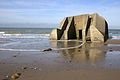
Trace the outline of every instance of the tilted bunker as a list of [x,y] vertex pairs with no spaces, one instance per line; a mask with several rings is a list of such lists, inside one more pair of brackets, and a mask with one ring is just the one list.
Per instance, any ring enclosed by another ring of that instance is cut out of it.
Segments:
[[76,16],[69,17],[65,17],[61,23],[60,24],[59,28],[57,29],[53,29],[50,35],[50,38],[48,39],[53,40],[67,40],[74,39],[81,40],[87,42],[85,41],[98,42],[105,42],[108,38],[108,25],[105,19],[97,14],[98,13],[95,13],[91,15],[88,14]]

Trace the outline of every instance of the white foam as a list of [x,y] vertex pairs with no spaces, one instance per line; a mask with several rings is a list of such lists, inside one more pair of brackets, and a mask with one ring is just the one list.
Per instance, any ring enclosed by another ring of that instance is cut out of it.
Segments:
[[[29,51],[37,52],[35,51],[40,52],[43,50],[31,49],[10,49],[0,48],[0,51],[26,51],[24,52]],[[85,42],[81,42],[83,43],[77,46],[70,47],[66,48],[52,48],[53,51],[66,50],[71,49],[78,48],[85,44]]]
[[6,32],[0,32],[0,34],[4,34]]
[[24,52],[29,51],[40,51],[38,52],[42,51],[40,50],[28,49],[8,49],[0,48],[0,51],[26,51]]
[[120,39],[120,36],[112,36],[112,39]]
[[113,47],[120,47],[120,45],[118,44],[108,44],[108,46]]
[[6,34],[2,33],[1,35],[0,33],[0,38],[49,38],[49,34]]
[[[53,50],[68,50],[68,49],[74,49],[74,48],[78,48],[85,44],[85,42],[82,42],[83,43],[77,46],[69,47],[68,48],[53,48]],[[81,41],[80,41],[81,42]]]

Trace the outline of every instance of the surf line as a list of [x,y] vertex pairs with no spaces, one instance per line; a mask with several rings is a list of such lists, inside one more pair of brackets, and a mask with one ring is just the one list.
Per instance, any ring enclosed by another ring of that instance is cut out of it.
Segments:
[[[0,51],[18,51],[23,52],[21,51],[26,52],[30,52],[28,51],[37,52],[44,52],[42,50],[30,49],[8,49],[0,48]],[[85,42],[82,42],[83,43],[77,46],[65,48],[51,48],[53,52],[54,51],[65,50],[78,48],[85,44]],[[78,41],[80,42],[82,41]]]
[[65,48],[52,48],[53,51],[64,50],[73,49],[78,48],[85,44],[85,42],[81,42],[83,43],[77,46]]
[[33,51],[37,52],[36,51],[40,52],[41,50],[28,49],[6,49],[0,48],[0,51],[22,51],[20,52],[25,51],[25,52],[30,51],[32,51],[35,52]]

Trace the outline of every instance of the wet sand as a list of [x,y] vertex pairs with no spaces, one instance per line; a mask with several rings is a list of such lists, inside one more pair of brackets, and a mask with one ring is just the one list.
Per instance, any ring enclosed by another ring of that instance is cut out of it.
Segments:
[[85,70],[81,69],[83,70],[79,69],[81,70],[76,70],[66,71],[58,72],[47,76],[45,80],[119,80],[120,79],[119,75],[120,71],[114,70]]
[[[79,48],[62,50],[56,51],[40,52],[36,52],[14,51],[0,51],[0,80],[10,80],[10,76],[11,76],[15,73],[21,73],[21,74],[17,80],[89,80],[119,80],[120,78],[119,73],[120,75],[120,61],[119,63],[120,57],[120,40],[108,40],[105,44],[103,43],[88,43]],[[65,48],[70,46],[80,44],[77,42],[73,43],[69,42],[66,43],[62,42],[62,43],[52,41],[51,44],[54,48],[55,47],[61,44],[63,44],[61,46]],[[25,67],[27,68],[23,70],[20,68]],[[7,76],[8,78],[5,77]]]

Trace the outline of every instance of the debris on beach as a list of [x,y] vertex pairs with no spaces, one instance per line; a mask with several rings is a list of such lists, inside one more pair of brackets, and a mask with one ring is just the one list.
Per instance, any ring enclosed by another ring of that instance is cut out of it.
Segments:
[[112,52],[114,50],[111,49],[108,51]]
[[77,51],[80,52],[80,50]]
[[36,67],[30,67],[30,69],[35,70],[40,70],[41,71],[43,69]]
[[21,74],[22,73],[16,73],[14,74],[10,77],[14,80],[19,78]]
[[71,61],[73,60],[69,60],[69,63],[73,62]]
[[18,57],[15,55],[11,56],[14,57]]
[[10,80],[10,76],[6,75],[5,77],[6,78],[2,80]]
[[27,67],[22,67],[21,70],[23,70],[27,69]]
[[35,66],[34,70],[38,69],[36,68]]
[[1,80],[10,80],[10,76],[6,75],[4,79]]
[[35,69],[32,67],[30,67],[30,69]]
[[51,50],[53,49],[49,48],[44,50],[41,52],[49,51],[53,51]]
[[109,48],[109,51],[112,52],[114,50],[111,48]]
[[9,78],[8,74],[7,76],[4,77]]

